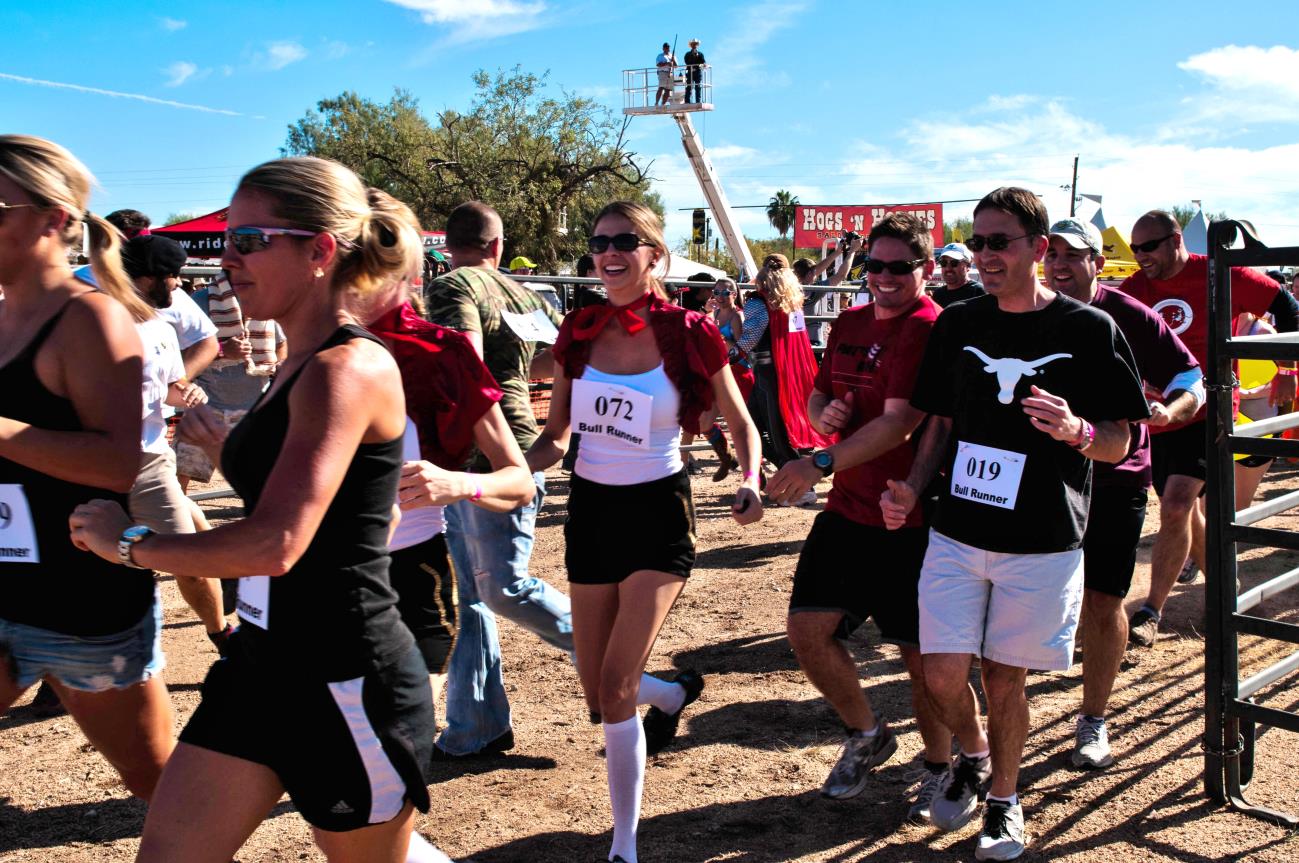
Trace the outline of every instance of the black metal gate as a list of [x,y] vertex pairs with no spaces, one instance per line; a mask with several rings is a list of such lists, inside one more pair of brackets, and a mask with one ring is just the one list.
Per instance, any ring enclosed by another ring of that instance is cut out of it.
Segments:
[[[1206,674],[1205,783],[1208,796],[1243,812],[1291,827],[1299,826],[1299,817],[1252,804],[1244,796],[1253,775],[1255,725],[1261,724],[1299,732],[1299,714],[1254,703],[1255,693],[1299,669],[1299,651],[1246,678],[1240,679],[1238,639],[1245,634],[1299,644],[1299,626],[1249,614],[1263,600],[1299,583],[1299,568],[1293,569],[1237,596],[1237,543],[1299,550],[1299,533],[1255,526],[1258,522],[1299,505],[1299,491],[1293,491],[1236,513],[1233,453],[1299,458],[1299,441],[1265,437],[1299,425],[1299,413],[1289,413],[1238,428],[1233,427],[1233,359],[1299,360],[1299,333],[1232,337],[1231,267],[1299,266],[1299,247],[1269,248],[1256,238],[1249,226],[1235,221],[1213,222],[1208,229],[1210,338],[1208,348],[1208,451],[1206,557]],[[1244,248],[1231,248],[1240,238]]]

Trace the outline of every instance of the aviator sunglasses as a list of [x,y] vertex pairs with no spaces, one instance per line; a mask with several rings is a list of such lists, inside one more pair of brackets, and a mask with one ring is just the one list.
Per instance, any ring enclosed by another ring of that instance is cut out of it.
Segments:
[[611,244],[615,250],[623,252],[630,252],[643,245],[651,247],[655,244],[645,241],[633,233],[623,233],[611,237],[606,235],[593,235],[588,240],[588,250],[593,254],[600,254],[606,252]]
[[1153,252],[1161,244],[1176,235],[1169,234],[1159,238],[1140,243],[1133,243],[1129,246],[1134,252],[1149,253]]
[[924,263],[926,259],[919,259],[907,261],[883,261],[871,258],[867,258],[863,264],[867,272],[878,275],[887,270],[890,274],[899,276],[908,274]]
[[1027,238],[1034,235],[1028,234],[1012,237],[997,232],[986,236],[974,234],[965,242],[966,246],[975,253],[983,250],[985,246],[992,251],[1004,251],[1011,241]]
[[227,229],[225,233],[225,241],[243,255],[254,253],[265,249],[270,245],[271,237],[283,235],[305,237],[315,237],[320,232],[298,229],[244,225]]

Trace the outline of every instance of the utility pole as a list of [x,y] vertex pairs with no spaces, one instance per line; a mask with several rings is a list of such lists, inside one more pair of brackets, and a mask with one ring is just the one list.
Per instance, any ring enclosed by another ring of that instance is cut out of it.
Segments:
[[1073,175],[1070,190],[1071,195],[1070,200],[1070,217],[1076,216],[1076,205],[1077,193],[1076,193],[1079,158],[1076,154],[1073,163]]

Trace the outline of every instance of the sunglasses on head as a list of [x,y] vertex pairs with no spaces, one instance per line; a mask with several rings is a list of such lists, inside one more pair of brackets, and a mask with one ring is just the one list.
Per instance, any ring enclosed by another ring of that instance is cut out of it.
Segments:
[[2,223],[4,219],[7,210],[28,207],[35,207],[35,204],[11,204],[0,202],[0,223]]
[[1150,253],[1156,250],[1162,243],[1176,235],[1174,234],[1169,234],[1160,238],[1140,243],[1132,243],[1130,247],[1135,252]]
[[1009,237],[1004,234],[996,233],[985,236],[974,234],[965,242],[966,246],[974,252],[980,252],[986,247],[993,251],[1002,251],[1006,249],[1011,241],[1027,238],[1034,235],[1028,234],[1013,237]]
[[250,254],[266,249],[270,244],[272,236],[280,236],[315,237],[319,232],[298,229],[244,225],[233,228],[228,228],[225,233],[225,242],[241,254]]
[[867,272],[873,274],[880,274],[886,270],[891,274],[901,276],[912,272],[924,263],[926,259],[919,259],[907,261],[883,261],[870,258],[866,258],[864,265]]
[[611,245],[617,250],[623,252],[631,252],[643,245],[652,246],[653,244],[642,239],[633,233],[623,233],[611,237],[606,235],[593,235],[588,240],[588,250],[593,254],[600,254],[606,252]]

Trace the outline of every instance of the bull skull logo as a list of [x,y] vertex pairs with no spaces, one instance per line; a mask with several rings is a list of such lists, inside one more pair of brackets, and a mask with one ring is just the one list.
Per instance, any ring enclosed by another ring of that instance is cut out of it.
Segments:
[[1003,404],[1009,404],[1013,402],[1015,388],[1022,377],[1035,376],[1038,368],[1056,359],[1072,358],[1072,354],[1064,353],[1053,354],[1031,361],[1012,357],[1004,358],[992,358],[973,346],[967,346],[963,349],[974,354],[985,363],[984,371],[996,375],[1000,390],[997,399]]

